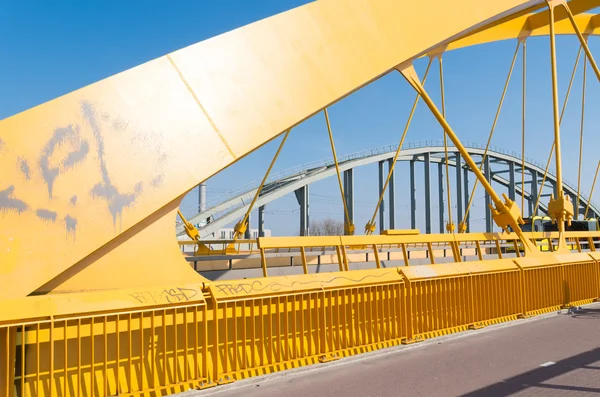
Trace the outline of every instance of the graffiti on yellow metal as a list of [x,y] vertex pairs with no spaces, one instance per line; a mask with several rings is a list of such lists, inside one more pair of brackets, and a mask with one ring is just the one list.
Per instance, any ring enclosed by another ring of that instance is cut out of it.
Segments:
[[[309,116],[391,70],[397,64],[422,55],[424,51],[506,15],[543,6],[542,2],[511,0],[484,3],[474,0],[463,0],[460,8],[452,3],[427,0],[412,3],[389,1],[358,0],[314,2],[169,54],[1,121],[0,167],[3,171],[0,189],[0,272],[4,284],[0,298],[23,296],[32,293],[157,285],[203,279],[189,271],[178,250],[172,233],[177,205],[189,189]],[[102,271],[131,276],[125,284],[119,277],[101,277]]]
[[139,303],[146,304],[176,303],[179,302],[188,302],[201,293],[200,289],[180,287],[176,287],[174,288],[167,288],[160,290],[137,291],[130,294],[130,296],[137,300]]
[[372,270],[354,271],[351,273],[331,273],[308,275],[299,275],[291,277],[271,277],[264,279],[253,279],[226,281],[218,282],[210,285],[212,291],[215,297],[225,297],[268,294],[291,291],[321,290],[345,285],[349,286],[361,284],[370,284],[395,281],[400,282],[401,278],[395,269],[383,269],[379,270]]

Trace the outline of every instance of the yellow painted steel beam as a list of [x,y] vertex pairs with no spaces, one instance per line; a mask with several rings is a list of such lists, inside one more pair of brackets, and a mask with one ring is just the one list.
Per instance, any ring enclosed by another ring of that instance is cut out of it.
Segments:
[[201,182],[317,112],[391,70],[395,66],[477,30],[540,6],[541,1],[509,0],[490,2],[463,0],[460,5],[432,0],[411,3],[379,0],[329,0],[309,4],[179,50],[0,121],[0,217],[0,299],[37,293],[82,291],[156,285],[204,280],[183,261],[173,235],[177,208],[186,193]]

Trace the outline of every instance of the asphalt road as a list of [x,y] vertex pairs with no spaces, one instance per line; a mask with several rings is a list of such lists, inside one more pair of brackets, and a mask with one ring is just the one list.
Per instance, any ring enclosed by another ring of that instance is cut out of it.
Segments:
[[570,314],[565,312],[531,320],[521,320],[508,325],[496,326],[478,331],[469,331],[464,335],[445,337],[425,342],[420,346],[383,351],[364,357],[357,356],[328,365],[322,364],[290,372],[245,381],[191,395],[240,396],[248,397],[263,396],[316,396],[320,397],[417,396],[589,396],[600,394],[600,305],[594,305]]

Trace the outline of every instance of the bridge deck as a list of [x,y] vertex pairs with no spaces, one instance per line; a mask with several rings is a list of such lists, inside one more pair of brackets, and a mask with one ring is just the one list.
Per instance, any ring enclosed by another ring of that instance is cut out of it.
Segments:
[[231,385],[232,389],[218,392],[219,396],[296,396],[396,396],[400,395],[421,396],[502,396],[509,395],[526,396],[553,395],[578,396],[597,395],[600,391],[600,345],[600,304],[594,304],[572,314],[563,313],[514,322],[477,331],[429,340],[422,344],[376,352],[366,358],[353,358],[329,364],[324,368],[316,366],[290,373],[252,380],[241,388]]

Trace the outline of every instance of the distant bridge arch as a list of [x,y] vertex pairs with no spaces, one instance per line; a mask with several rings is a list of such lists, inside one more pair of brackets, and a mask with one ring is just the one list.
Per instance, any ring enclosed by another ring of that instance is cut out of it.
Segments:
[[[266,204],[295,191],[300,207],[300,229],[302,234],[309,234],[308,207],[308,186],[313,183],[336,175],[333,159],[300,166],[279,174],[264,186],[255,205],[261,213]],[[207,238],[221,228],[238,220],[243,216],[258,188],[245,185],[247,189],[241,189],[221,202],[190,218],[190,222],[197,224],[209,221],[206,225],[199,227],[201,237]],[[353,215],[353,181],[352,170],[357,167],[375,163],[380,163],[380,180],[388,175],[384,170],[384,164],[392,162],[397,146],[389,145],[340,157],[339,161],[340,171],[344,173],[344,188],[351,218]],[[519,154],[501,149],[494,148],[489,150],[486,162],[490,164],[489,176],[491,180],[506,188],[511,199],[515,199],[523,190],[520,184],[521,160]],[[398,161],[412,163],[421,162],[425,164],[425,176],[431,187],[430,168],[431,164],[437,164],[440,168],[445,162],[443,142],[427,141],[408,144],[400,153]],[[472,186],[468,186],[467,177],[470,170],[462,160],[456,148],[452,146],[449,149],[449,165],[455,169],[455,179],[453,185],[456,191],[453,200],[457,208],[458,221],[462,220]],[[531,215],[541,184],[545,167],[526,158],[525,165],[526,180],[524,192],[528,207],[524,213]],[[395,212],[393,183],[386,193],[389,210],[387,226],[393,229]],[[414,166],[411,166],[410,176],[412,193],[410,211],[412,228],[416,223],[415,185]],[[425,195],[425,232],[433,232],[431,221],[431,195]],[[470,154],[479,158],[479,165],[483,158],[484,146],[472,143],[464,143]],[[556,182],[556,176],[549,172],[544,185],[544,198],[553,192]],[[487,207],[489,198],[486,192],[486,232],[492,231],[493,224],[490,211]],[[565,182],[564,187],[566,194],[576,199],[577,189]],[[540,200],[538,213],[547,214],[546,200]],[[588,198],[583,196],[580,199],[580,214],[584,211],[588,203]],[[600,212],[598,207],[591,203],[588,215],[597,216]],[[379,211],[378,228],[385,222],[384,207]],[[440,205],[440,228],[443,233],[444,205]],[[177,227],[177,236],[186,235],[181,225]],[[456,165],[460,161],[460,169],[456,171]],[[262,222],[259,222],[259,230],[262,230]]]

